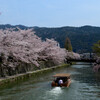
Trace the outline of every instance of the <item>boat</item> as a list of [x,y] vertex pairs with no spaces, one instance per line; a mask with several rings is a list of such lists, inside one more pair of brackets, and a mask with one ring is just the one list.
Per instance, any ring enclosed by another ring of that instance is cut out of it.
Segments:
[[[69,87],[71,83],[70,75],[71,76],[69,73],[61,73],[59,74],[53,75],[54,79],[51,84],[52,87],[59,87],[57,86],[64,87]],[[59,83],[60,80],[64,81],[62,82],[64,83]]]

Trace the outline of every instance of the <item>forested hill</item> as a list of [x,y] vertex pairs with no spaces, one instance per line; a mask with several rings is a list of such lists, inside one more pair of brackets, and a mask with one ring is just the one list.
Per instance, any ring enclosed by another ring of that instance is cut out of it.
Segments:
[[84,26],[82,27],[69,27],[53,28],[37,28],[35,29],[36,33],[38,36],[44,38],[42,39],[49,38],[53,38],[59,42],[62,48],[63,46],[64,48],[64,44],[66,37],[69,37],[71,41],[73,49],[75,52],[80,52],[78,53],[85,52],[91,52],[92,50],[91,48],[93,44],[99,40],[100,40],[100,27]]
[[73,48],[74,51],[77,52],[91,52],[92,49],[91,48],[93,44],[99,40],[100,40],[100,27],[87,26],[77,27],[63,27],[55,28],[51,28],[41,27],[43,28],[37,27],[29,27],[21,25],[19,25],[13,26],[8,24],[6,25],[0,25],[0,29],[10,28],[14,28],[18,27],[22,29],[34,28],[34,31],[37,33],[34,33],[43,39],[48,38],[53,38],[59,42],[61,47],[64,47],[64,44],[66,37],[69,37],[71,41]]

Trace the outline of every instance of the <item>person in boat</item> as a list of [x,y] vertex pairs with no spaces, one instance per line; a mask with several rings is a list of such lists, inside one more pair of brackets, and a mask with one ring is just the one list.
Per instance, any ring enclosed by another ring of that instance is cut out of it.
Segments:
[[60,87],[63,83],[63,80],[61,78],[59,81],[59,85]]

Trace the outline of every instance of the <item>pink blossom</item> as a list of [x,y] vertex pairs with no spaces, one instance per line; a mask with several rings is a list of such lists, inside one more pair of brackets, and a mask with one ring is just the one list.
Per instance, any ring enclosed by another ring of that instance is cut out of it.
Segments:
[[[19,60],[23,62],[29,63],[33,63],[35,65],[39,67],[40,66],[39,62],[40,60],[43,61],[41,60],[49,61],[49,60],[53,62],[56,65],[63,63],[66,59],[67,58],[79,59],[80,58],[79,54],[73,53],[74,52],[69,52],[62,48],[60,48],[59,43],[53,39],[46,39],[46,41],[42,41],[41,38],[40,38],[34,34],[33,29],[23,30],[22,30],[18,28],[17,27],[18,31],[15,31],[15,28],[8,28],[10,29],[6,29],[4,30],[0,29],[0,53],[4,53],[6,58],[11,54],[12,54],[14,58],[15,57],[17,61]],[[17,65],[13,64],[12,64],[13,67]]]
[[96,61],[96,63],[95,63],[93,68],[94,72],[98,72],[98,71],[100,68],[100,57],[98,57]]
[[0,33],[0,52],[5,54],[5,56],[9,56],[10,52],[11,53],[16,57],[16,59],[20,60],[24,62],[36,64],[34,65],[39,66],[38,59],[45,60],[49,59],[53,61],[55,64],[59,64],[64,62],[66,55],[66,50],[59,47],[59,43],[52,39],[50,40],[51,39],[46,39],[46,41],[42,41],[38,36],[36,36],[32,30],[33,29],[23,30],[22,30],[18,28],[18,31],[14,31],[14,28],[8,28],[10,29],[2,30],[1,28]]

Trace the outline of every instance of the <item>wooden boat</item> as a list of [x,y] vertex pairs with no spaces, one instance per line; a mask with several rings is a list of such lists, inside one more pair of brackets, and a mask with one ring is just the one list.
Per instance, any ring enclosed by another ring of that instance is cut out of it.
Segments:
[[[52,87],[55,87],[59,86],[63,87],[61,86],[68,87],[69,87],[71,83],[70,74],[57,74],[53,76],[55,78],[53,82],[51,84]],[[62,80],[64,82],[60,84],[59,84],[59,80]]]

